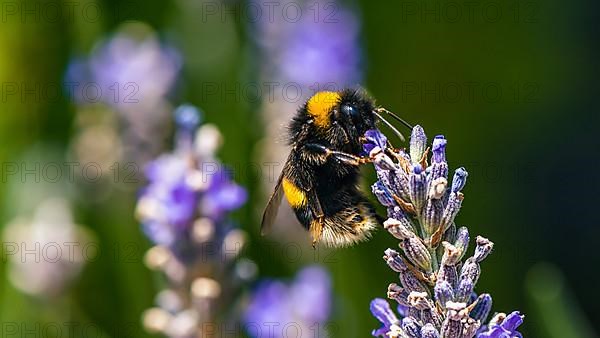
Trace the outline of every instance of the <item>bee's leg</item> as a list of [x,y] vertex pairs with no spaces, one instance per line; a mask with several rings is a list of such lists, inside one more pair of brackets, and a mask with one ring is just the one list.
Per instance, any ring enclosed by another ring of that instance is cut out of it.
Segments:
[[309,149],[322,154],[327,158],[333,156],[337,159],[344,163],[356,166],[363,164],[368,163],[372,161],[372,159],[368,157],[362,157],[347,153],[339,151],[333,150],[324,146],[317,144],[308,144],[305,146]]
[[310,209],[314,217],[310,225],[310,231],[312,239],[312,245],[315,249],[317,241],[321,238],[324,225],[324,218],[325,216],[321,205],[315,190],[314,189],[308,192],[308,197]]

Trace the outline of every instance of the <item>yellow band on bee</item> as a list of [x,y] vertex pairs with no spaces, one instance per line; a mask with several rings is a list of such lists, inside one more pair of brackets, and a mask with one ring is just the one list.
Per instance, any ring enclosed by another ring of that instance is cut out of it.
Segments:
[[304,191],[299,188],[293,183],[286,178],[284,178],[282,182],[283,189],[288,202],[292,208],[298,208],[306,205],[307,201],[306,195]]
[[327,128],[330,124],[330,112],[333,107],[338,103],[340,99],[340,95],[336,92],[326,91],[321,91],[312,96],[307,103],[307,110],[310,115],[313,116],[315,123],[318,127]]

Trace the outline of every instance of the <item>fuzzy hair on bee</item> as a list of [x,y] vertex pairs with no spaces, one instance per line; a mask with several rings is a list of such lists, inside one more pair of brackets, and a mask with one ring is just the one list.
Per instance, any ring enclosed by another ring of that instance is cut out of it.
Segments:
[[358,90],[347,89],[339,92],[327,91],[317,92],[298,110],[289,127],[289,143],[291,150],[275,188],[264,212],[260,231],[265,235],[274,221],[284,195],[299,221],[310,233],[314,247],[318,241],[333,247],[346,247],[368,239],[380,223],[374,209],[359,189],[359,166],[370,161],[368,157],[362,156],[362,138],[366,131],[374,128],[381,109],[376,107],[374,101],[365,92]]

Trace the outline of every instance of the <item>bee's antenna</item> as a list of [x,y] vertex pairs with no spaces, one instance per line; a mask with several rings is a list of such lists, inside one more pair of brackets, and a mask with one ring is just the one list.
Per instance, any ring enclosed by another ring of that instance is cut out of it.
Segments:
[[379,109],[373,111],[373,114],[376,116],[390,128],[401,140],[403,143],[405,140],[405,138],[393,125],[383,118],[384,117],[377,112],[381,110]]
[[396,120],[400,122],[405,126],[411,130],[413,129],[413,126],[412,126],[407,122],[406,121],[390,111],[382,107],[376,109],[377,112],[383,112],[389,115]]

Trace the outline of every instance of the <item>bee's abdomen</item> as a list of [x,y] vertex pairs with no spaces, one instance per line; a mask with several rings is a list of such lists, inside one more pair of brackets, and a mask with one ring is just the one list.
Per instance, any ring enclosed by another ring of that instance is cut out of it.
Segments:
[[371,233],[377,228],[379,223],[376,217],[370,209],[371,207],[367,204],[361,204],[354,207],[348,207],[329,217],[325,218],[321,239],[327,246],[338,247],[343,247],[350,246],[363,241],[367,240],[371,237]]
[[376,215],[372,207],[366,199],[354,185],[350,185],[343,188],[328,196],[322,198],[325,215],[321,239],[327,246],[338,247],[343,247],[352,245],[370,238],[372,232],[377,228],[379,223]]

